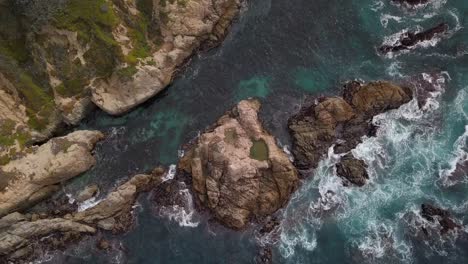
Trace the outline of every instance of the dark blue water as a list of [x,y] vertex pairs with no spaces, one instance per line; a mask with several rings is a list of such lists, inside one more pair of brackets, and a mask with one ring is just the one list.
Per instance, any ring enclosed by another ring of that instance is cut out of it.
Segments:
[[[376,138],[366,140],[353,152],[369,165],[371,180],[365,188],[343,188],[333,169],[338,157],[331,156],[323,160],[318,168],[295,195],[287,207],[280,212],[284,219],[277,239],[261,241],[272,246],[276,263],[468,263],[468,245],[460,238],[467,232],[466,227],[459,235],[423,244],[412,232],[415,223],[408,220],[422,202],[432,202],[451,209],[463,225],[468,223],[468,185],[466,179],[448,187],[444,180],[457,161],[466,158],[468,115],[468,0],[435,0],[429,5],[409,11],[384,1],[293,0],[283,1],[251,0],[220,47],[194,57],[186,71],[159,96],[129,114],[116,118],[97,111],[79,127],[107,132],[109,137],[97,147],[97,166],[66,188],[71,192],[95,181],[106,188],[114,187],[117,181],[140,172],[148,171],[158,165],[176,164],[181,147],[241,99],[253,96],[263,101],[261,116],[267,128],[284,144],[291,144],[286,128],[286,119],[298,109],[307,95],[339,94],[341,83],[354,78],[366,81],[383,79],[397,81],[419,79],[436,90],[422,111],[418,108],[415,101],[398,110],[380,116],[373,120],[382,126]],[[119,238],[125,251],[122,255],[106,256],[89,249],[92,243],[84,244],[60,257],[71,263],[105,263],[114,258],[130,263],[252,263],[259,243],[252,231],[233,232],[211,223],[188,208],[158,216],[152,209],[152,202],[142,196],[137,228]],[[424,44],[408,53],[381,56],[376,49],[393,35],[406,29],[427,28],[446,21],[450,27],[450,34],[442,40]],[[327,200],[325,196],[329,189],[336,194]]]

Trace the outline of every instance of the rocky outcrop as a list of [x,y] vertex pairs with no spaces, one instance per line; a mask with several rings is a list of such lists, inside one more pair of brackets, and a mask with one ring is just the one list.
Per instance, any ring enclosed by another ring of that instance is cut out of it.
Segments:
[[59,183],[66,181],[86,171],[95,164],[95,160],[91,153],[97,141],[103,138],[102,132],[94,131],[76,131],[64,137],[54,138],[41,146],[29,148],[25,156],[11,162],[4,166],[0,167],[1,186],[0,187],[0,216],[3,216],[11,212],[23,209],[28,207],[47,197],[59,189]]
[[461,228],[461,225],[460,225],[453,220],[451,214],[446,210],[437,207],[430,204],[422,204],[421,207],[421,216],[427,220],[431,222],[435,222],[437,219],[437,221],[442,228],[440,229],[441,234],[444,234],[451,230],[458,229],[456,228]]
[[40,219],[33,221],[25,216],[18,213],[13,213],[0,219],[0,256],[8,256],[10,260],[24,257],[27,255],[32,253],[33,247],[31,241],[56,233],[60,233],[91,234],[96,232],[95,228],[69,220],[60,218],[44,219]]
[[16,153],[37,142],[42,142],[52,136],[53,132],[64,123],[74,126],[96,105],[111,114],[122,114],[152,97],[165,88],[190,56],[204,46],[210,46],[221,41],[235,16],[239,13],[241,0],[179,0],[175,1],[157,0],[108,0],[30,1],[6,0],[0,2],[0,57],[0,166],[15,158]]
[[[161,1],[153,10],[154,17],[161,26],[162,45],[160,49],[142,60],[136,67],[135,74],[129,80],[123,81],[116,72],[108,79],[101,79],[93,83],[92,96],[94,102],[101,108],[111,114],[121,114],[152,97],[166,87],[171,81],[178,67],[199,48],[205,42],[215,43],[221,40],[234,17],[238,14],[240,7],[240,0],[185,0],[183,1]],[[152,61],[153,63],[148,64],[142,61]]]
[[255,100],[243,100],[234,109],[219,119],[215,125],[200,136],[179,163],[179,168],[190,174],[192,178],[192,188],[199,203],[210,210],[218,221],[231,228],[242,229],[252,218],[260,218],[270,215],[280,208],[287,202],[298,183],[297,173],[287,156],[276,144],[275,140],[262,126],[258,118],[260,103]]
[[404,50],[408,50],[412,48],[418,44],[424,41],[429,41],[446,33],[449,29],[449,25],[445,23],[441,23],[436,26],[424,31],[416,33],[414,32],[406,32],[401,35],[398,41],[390,45],[384,45],[379,48],[381,53],[386,54],[392,52],[398,52]]
[[[373,116],[398,107],[410,101],[412,97],[410,89],[397,86],[387,82],[373,82],[363,85],[357,82],[351,82],[344,86],[343,97],[330,97],[320,98],[310,105],[301,109],[299,113],[289,120],[289,127],[293,140],[293,153],[295,157],[295,165],[300,169],[305,170],[317,167],[319,162],[327,153],[329,148],[333,145],[335,153],[346,153],[353,149],[360,143],[363,136],[371,136],[375,134],[376,128],[372,123]],[[348,155],[338,167],[341,175],[360,185],[366,177],[364,164]]]
[[367,166],[364,161],[357,159],[350,153],[342,157],[340,162],[336,165],[337,175],[344,179],[344,185],[348,186],[350,183],[359,186],[364,186],[366,182],[369,178],[367,171]]
[[106,198],[93,207],[66,217],[74,220],[75,221],[91,224],[95,224],[100,228],[106,230],[121,231],[126,230],[133,221],[132,208],[139,193],[143,191],[148,191],[149,189],[162,182],[164,171],[161,167],[154,170],[152,174],[148,175],[144,174],[140,174],[135,176],[125,183],[121,185],[114,191],[108,194]]
[[95,233],[100,229],[116,232],[126,231],[132,224],[134,219],[133,212],[134,205],[139,193],[150,189],[162,182],[164,174],[164,169],[158,167],[150,175],[143,174],[137,175],[121,185],[115,190],[111,192],[104,198],[94,206],[80,212],[70,213],[60,216],[51,216],[46,213],[38,214],[22,214],[15,212],[3,217],[0,221],[0,259],[4,258],[10,261],[17,260],[19,264],[32,255],[36,246],[36,242],[41,241],[41,247],[54,249],[58,246],[62,246],[74,239],[79,239],[82,235]]

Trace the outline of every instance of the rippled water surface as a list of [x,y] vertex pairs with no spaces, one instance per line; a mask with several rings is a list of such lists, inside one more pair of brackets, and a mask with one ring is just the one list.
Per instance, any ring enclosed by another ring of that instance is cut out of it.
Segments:
[[[446,178],[458,160],[467,158],[468,106],[468,0],[435,0],[428,5],[410,11],[393,5],[389,1],[295,0],[284,1],[250,0],[242,14],[221,46],[194,58],[184,73],[162,94],[131,113],[116,119],[98,111],[79,128],[99,129],[109,134],[108,138],[97,147],[98,165],[65,189],[72,191],[94,181],[110,188],[129,175],[150,170],[159,164],[168,165],[176,163],[181,147],[241,99],[255,96],[263,102],[261,117],[267,128],[285,145],[291,144],[286,128],[286,120],[301,104],[307,95],[339,94],[341,83],[351,79],[367,81],[381,79],[410,82],[415,86],[423,84],[433,87],[435,91],[421,110],[415,101],[401,108],[376,117],[373,121],[381,126],[377,137],[364,140],[353,153],[369,164],[370,182],[363,188],[343,187],[333,168],[339,157],[330,154],[303,184],[287,207],[280,212],[283,218],[278,236],[261,242],[273,245],[275,260],[281,263],[468,263],[466,228],[457,235],[433,238],[431,242],[424,242],[414,230],[421,221],[417,213],[422,202],[431,202],[450,209],[466,226],[468,219],[468,180],[448,184]],[[187,208],[167,208],[166,215],[157,215],[151,209],[151,200],[141,197],[137,228],[118,238],[124,249],[123,253],[110,256],[101,255],[85,243],[52,260],[70,263],[106,263],[110,261],[127,263],[252,263],[259,243],[252,231],[234,232],[207,222],[205,218]],[[448,22],[451,32],[445,38],[423,43],[410,52],[382,56],[376,51],[380,45],[390,42],[405,29],[418,30],[436,25],[441,22]],[[191,198],[187,193],[188,205]]]

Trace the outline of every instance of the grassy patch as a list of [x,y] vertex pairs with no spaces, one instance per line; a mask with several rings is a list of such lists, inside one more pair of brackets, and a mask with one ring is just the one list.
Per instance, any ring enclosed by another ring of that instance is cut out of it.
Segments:
[[67,97],[71,97],[80,94],[83,90],[87,82],[83,79],[73,79],[71,80],[67,80],[57,87],[56,88],[57,93],[58,93],[62,96]]
[[125,68],[123,68],[118,70],[117,73],[121,78],[128,79],[132,78],[138,71],[135,66],[129,66]]

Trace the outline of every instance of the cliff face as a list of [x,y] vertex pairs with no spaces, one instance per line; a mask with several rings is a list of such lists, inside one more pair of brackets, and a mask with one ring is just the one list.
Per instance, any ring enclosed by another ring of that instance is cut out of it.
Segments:
[[166,87],[171,81],[177,68],[204,43],[216,43],[223,37],[228,26],[240,9],[239,0],[56,0],[48,1],[0,0],[0,57],[0,164],[5,164],[28,144],[47,139],[60,123],[77,124],[94,103],[109,114],[121,114],[152,97]]

